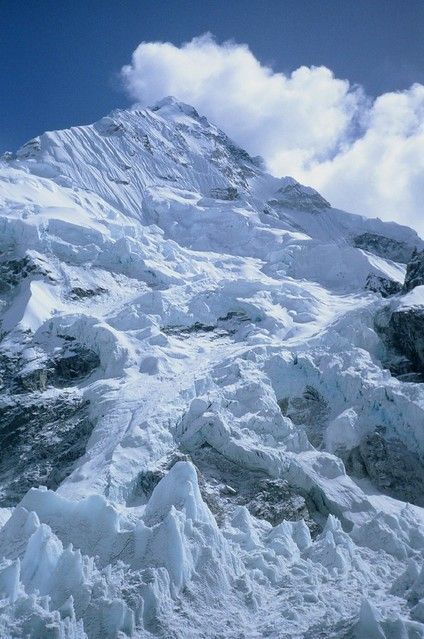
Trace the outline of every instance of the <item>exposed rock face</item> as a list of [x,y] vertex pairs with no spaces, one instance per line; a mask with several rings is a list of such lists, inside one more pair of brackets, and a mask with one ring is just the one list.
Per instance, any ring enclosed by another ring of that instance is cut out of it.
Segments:
[[245,313],[237,311],[230,311],[224,316],[217,318],[216,324],[204,324],[200,322],[195,322],[194,324],[186,326],[178,325],[162,327],[162,331],[166,334],[175,336],[181,339],[186,339],[192,335],[210,334],[211,339],[219,339],[225,337],[236,336],[238,333],[241,337],[243,334],[243,329],[249,324],[250,320],[249,316]]
[[86,377],[98,367],[100,363],[99,357],[93,350],[75,346],[73,349],[62,357],[58,358],[54,361],[54,373],[52,377],[57,384],[66,384]]
[[329,412],[329,405],[316,388],[308,385],[305,389],[303,395],[298,397],[287,397],[282,399],[278,402],[283,415],[287,416],[296,424],[304,427],[310,442],[315,446],[321,446],[324,427],[327,421]]
[[68,393],[64,393],[53,399],[40,396],[8,396],[0,399],[0,436],[2,444],[0,455],[0,507],[16,505],[29,488],[44,485],[54,490],[71,471],[76,460],[84,454],[87,441],[93,426],[88,418],[87,411],[88,403],[79,397]]
[[13,357],[0,351],[0,439],[2,443],[0,453],[0,507],[15,505],[30,488],[44,485],[54,490],[71,472],[77,459],[84,455],[87,442],[93,427],[88,415],[88,402],[77,385],[99,365],[99,359],[96,353],[79,345],[64,343],[59,355],[52,360],[39,348],[33,348],[34,342],[28,341],[27,345],[34,359],[26,362],[20,352]]
[[386,237],[378,234],[366,232],[362,234],[358,235],[353,238],[353,245],[359,248],[375,254],[381,257],[398,262],[408,263],[413,254],[414,248],[409,245],[405,242]]
[[27,373],[23,373],[17,376],[17,382],[21,387],[24,392],[28,392],[41,391],[46,389],[48,382],[49,376],[49,372],[47,368],[37,368],[32,370]]
[[211,197],[222,200],[232,201],[238,199],[238,192],[236,188],[232,187],[226,188],[218,188],[212,189],[211,193]]
[[32,256],[26,256],[21,259],[12,259],[4,261],[0,263],[0,294],[4,294],[10,292],[18,285],[20,281],[30,276],[39,275],[48,275],[45,264],[42,264],[40,260],[33,259]]
[[406,293],[410,291],[416,287],[424,284],[424,251],[415,251],[410,260],[407,266],[407,270],[403,289]]
[[313,535],[321,529],[313,517],[313,506],[306,501],[304,496],[290,486],[286,480],[269,478],[265,473],[248,470],[225,458],[210,447],[205,445],[190,456],[191,460],[195,463],[199,473],[199,483],[203,497],[218,518],[223,517],[228,510],[232,510],[240,506],[246,506],[250,513],[259,519],[267,521],[274,526],[285,520],[295,521],[304,519]]
[[386,353],[384,357],[384,366],[390,370],[393,375],[404,381],[419,382],[423,381],[424,367],[424,307],[417,305],[403,306],[403,297],[394,307],[386,306],[377,313],[374,320],[374,328],[381,338],[386,348]]
[[424,308],[416,307],[400,308],[392,313],[389,322],[386,332],[386,336],[390,345],[396,348],[402,354],[412,361],[414,368],[424,373]]
[[346,468],[349,473],[361,477],[369,477],[375,486],[387,494],[398,499],[422,506],[424,505],[424,467],[416,454],[408,450],[400,440],[386,439],[384,433],[376,431],[363,439],[358,446],[352,449],[345,460]]
[[107,293],[107,290],[101,287],[97,287],[93,289],[85,289],[81,287],[73,287],[70,292],[70,296],[74,299],[78,299],[91,298],[102,294]]
[[280,206],[285,208],[318,213],[331,207],[330,203],[321,196],[318,192],[311,188],[302,185],[292,178],[284,178],[285,183],[276,193],[274,198],[267,203],[271,206]]
[[98,355],[94,351],[76,344],[71,347],[65,346],[52,360],[40,351],[32,364],[25,365],[21,357],[11,358],[0,354],[0,361],[1,391],[18,394],[32,392],[43,391],[49,386],[72,386],[83,380],[99,366],[100,362]]
[[249,510],[254,516],[267,521],[274,526],[279,524],[285,519],[293,521],[304,519],[308,521],[312,532],[318,531],[318,527],[310,517],[307,505],[304,497],[294,491],[289,485],[287,481],[264,478],[258,481],[257,490],[246,503]]
[[396,281],[386,278],[378,276],[374,274],[370,274],[366,280],[365,289],[373,292],[377,292],[381,294],[385,298],[399,293],[402,289],[402,284]]
[[154,470],[141,473],[134,490],[133,497],[134,503],[145,502],[149,499],[156,485],[178,461],[190,461],[196,466],[200,490],[203,498],[219,521],[223,521],[226,513],[240,506],[246,506],[250,513],[259,519],[269,522],[274,526],[285,520],[296,521],[304,519],[313,535],[320,531],[320,527],[311,515],[312,505],[307,503],[307,499],[291,487],[286,480],[267,477],[264,473],[249,471],[225,458],[207,445],[190,455],[184,454],[178,451]]

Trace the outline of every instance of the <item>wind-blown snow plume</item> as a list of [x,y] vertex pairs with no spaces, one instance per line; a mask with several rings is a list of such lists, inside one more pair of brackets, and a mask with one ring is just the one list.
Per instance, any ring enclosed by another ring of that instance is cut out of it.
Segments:
[[402,92],[384,94],[373,100],[367,98],[361,88],[338,78],[326,67],[299,67],[288,76],[260,63],[246,45],[227,41],[219,45],[209,33],[178,47],[171,43],[142,42],[134,52],[131,63],[122,68],[122,79],[131,97],[145,104],[151,104],[164,95],[173,95],[193,105],[226,130],[234,139],[251,153],[263,155],[274,175],[291,175],[319,189],[337,206],[411,224],[422,230],[422,204],[424,192],[424,86],[416,84]]

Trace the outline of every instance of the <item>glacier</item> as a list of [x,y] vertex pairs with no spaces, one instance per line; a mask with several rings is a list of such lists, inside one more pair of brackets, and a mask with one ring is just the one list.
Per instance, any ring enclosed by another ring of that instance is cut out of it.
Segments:
[[193,108],[169,96],[150,108],[138,106],[114,112],[91,125],[44,133],[0,161],[0,637],[46,639],[167,638],[262,639],[415,639],[424,636],[424,242],[411,228],[334,209],[319,193],[289,177],[277,178],[267,173],[262,158],[252,158]]

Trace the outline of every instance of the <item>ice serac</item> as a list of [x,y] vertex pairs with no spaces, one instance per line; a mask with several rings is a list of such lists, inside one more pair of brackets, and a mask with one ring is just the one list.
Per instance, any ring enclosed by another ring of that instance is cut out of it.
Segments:
[[424,637],[424,446],[423,241],[409,228],[336,210],[319,193],[289,177],[277,178],[266,173],[262,159],[251,157],[193,108],[169,96],[150,108],[119,109],[92,125],[45,133],[0,160],[0,600],[0,636],[65,639],[169,638],[386,639]]

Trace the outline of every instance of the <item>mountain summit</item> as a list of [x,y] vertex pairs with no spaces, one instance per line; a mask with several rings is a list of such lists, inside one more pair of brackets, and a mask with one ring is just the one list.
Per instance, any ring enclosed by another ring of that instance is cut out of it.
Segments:
[[263,161],[248,154],[190,106],[168,96],[150,108],[119,109],[91,125],[44,133],[0,160],[0,435],[0,596],[5,603],[0,612],[0,636],[67,639],[142,638],[333,638],[382,639],[424,637],[423,551],[424,547],[424,339],[424,243],[412,229],[336,210],[320,194],[290,177],[276,178],[266,172]]

